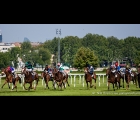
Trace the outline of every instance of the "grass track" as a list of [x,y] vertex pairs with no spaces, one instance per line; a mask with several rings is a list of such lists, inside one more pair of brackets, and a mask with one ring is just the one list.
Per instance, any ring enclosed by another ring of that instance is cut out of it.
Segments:
[[[136,88],[136,85],[132,84],[132,81],[130,84],[130,88],[129,90],[125,90],[127,89],[121,87],[120,89],[113,91],[113,87],[111,83],[109,92],[107,88],[106,77],[104,78],[104,82],[103,84],[103,79],[101,76],[100,83],[100,87],[99,84],[99,80],[97,77],[96,89],[92,88],[87,89],[87,87],[85,81],[84,82],[84,86],[83,88],[83,83],[81,80],[81,84],[78,77],[76,77],[75,88],[74,86],[74,82],[72,79],[72,83],[71,85],[71,80],[69,77],[69,81],[70,87],[66,86],[66,89],[60,90],[58,89],[54,90],[52,86],[52,82],[49,82],[49,85],[50,89],[45,88],[47,89],[45,91],[44,83],[42,87],[42,79],[40,79],[39,83],[36,90],[30,89],[32,90],[28,91],[24,90],[22,86],[18,83],[17,93],[15,90],[11,91],[8,87],[8,84],[7,84],[2,88],[0,90],[0,96],[140,96],[140,88]],[[0,88],[4,82],[3,78],[1,81]],[[26,84],[26,87],[30,86],[28,85],[30,84]],[[93,82],[94,84],[94,81]],[[125,85],[126,87],[126,84]]]

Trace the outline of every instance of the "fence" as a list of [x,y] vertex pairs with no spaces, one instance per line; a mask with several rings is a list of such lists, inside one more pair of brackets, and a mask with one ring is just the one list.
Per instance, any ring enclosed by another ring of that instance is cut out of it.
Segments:
[[[84,81],[85,83],[84,75],[86,74],[72,74],[70,73],[69,75],[71,83],[72,84],[73,84],[75,88],[76,86],[76,79],[77,75],[79,78],[79,82],[81,85],[81,82],[84,88]],[[105,77],[103,77],[107,74],[103,73],[105,74],[101,73],[103,74],[95,74],[99,77],[97,79],[99,82],[99,87],[100,85],[101,75],[103,78],[103,84],[105,81]],[[44,79],[42,79],[42,87],[44,83]]]
[[[72,74],[70,73],[69,75],[71,84],[75,85],[73,86],[76,87],[76,77],[79,77],[79,84],[83,83],[82,84],[84,88],[85,79],[84,76],[86,74]],[[100,88],[100,82],[102,76],[103,78],[103,84],[105,81],[105,77],[103,77],[107,74],[103,73],[105,74],[101,73],[102,74],[96,74],[98,77],[97,78],[99,85]],[[24,76],[23,76],[19,74],[18,74],[21,78],[22,79],[21,88],[23,84],[22,84],[24,81]],[[0,76],[0,85],[1,83],[1,78],[6,76],[4,75],[5,76]],[[44,79],[42,79],[42,87],[44,83]],[[38,75],[41,76],[41,74]],[[35,81],[34,84],[35,86]],[[107,81],[106,82],[107,84]],[[23,89],[24,89],[24,88],[23,87]]]

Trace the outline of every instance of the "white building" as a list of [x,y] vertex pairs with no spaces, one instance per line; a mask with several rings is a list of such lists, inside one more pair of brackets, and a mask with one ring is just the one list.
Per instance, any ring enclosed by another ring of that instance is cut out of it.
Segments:
[[8,50],[12,48],[13,47],[14,47],[16,46],[12,43],[0,43],[0,52],[8,52]]

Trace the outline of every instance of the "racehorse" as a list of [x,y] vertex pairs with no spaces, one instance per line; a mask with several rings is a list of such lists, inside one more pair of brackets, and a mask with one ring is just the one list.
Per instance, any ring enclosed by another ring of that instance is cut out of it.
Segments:
[[66,89],[66,83],[70,88],[70,85],[68,81],[68,78],[69,76],[67,72],[65,72],[65,75],[63,77],[63,83],[65,84],[63,84],[65,87]]
[[140,89],[140,69],[139,65],[137,71],[138,82],[138,86]]
[[[58,85],[58,89],[60,86],[62,91],[62,86],[63,84],[64,88],[66,88],[65,85],[64,80],[65,82],[69,80],[65,78],[67,77],[63,76],[63,73],[58,70],[57,70],[55,67],[52,71],[54,78],[54,84],[56,83],[60,83]],[[56,89],[55,86],[56,85],[54,85],[54,89]]]
[[138,78],[138,85],[140,89],[140,72],[137,74]]
[[[24,73],[24,84],[23,85],[24,89],[29,91],[31,89],[33,89],[32,84],[35,79],[36,82],[36,84],[34,88],[35,91],[38,84],[39,78],[39,77],[37,73],[35,71],[35,75],[31,75],[33,74],[29,71],[27,71],[25,67],[22,69],[21,75],[22,74],[23,75]],[[30,85],[28,88],[28,89],[25,87],[26,82],[27,83],[31,84]]]
[[106,74],[108,81],[108,91],[110,88],[110,83],[112,83],[114,92],[115,90],[115,84],[117,86],[117,90],[119,88],[120,90],[120,81],[121,77],[119,73],[114,71],[114,69],[107,68],[109,69],[106,70]]
[[13,76],[11,72],[8,72],[10,71],[6,68],[2,68],[1,72],[2,70],[1,75],[5,75],[4,74],[6,75],[6,79],[4,83],[1,88],[3,88],[6,83],[8,83],[9,90],[10,88],[10,87],[9,83],[13,83],[14,86],[11,90],[14,90],[15,87],[17,92],[17,84],[18,80],[20,84],[21,83],[21,79],[18,75],[18,74],[15,73],[15,77]]
[[137,88],[138,87],[137,82],[137,74],[134,70],[133,72],[132,70],[131,75],[132,73],[131,78],[131,82],[132,80],[134,85],[135,83]]
[[89,68],[87,67],[85,67],[84,70],[85,75],[85,79],[87,86],[87,90],[89,88],[88,83],[90,83],[90,88],[92,88],[93,87],[92,83],[92,79],[94,79],[95,83],[94,81],[94,88],[96,89],[96,74],[97,73],[93,72],[93,77],[92,76],[89,72]]
[[54,83],[53,78],[53,73],[51,77],[50,74],[48,72],[44,71],[43,71],[41,75],[42,79],[43,78],[45,82],[45,88],[46,90],[46,86],[49,90],[48,82],[51,81],[52,81],[53,87],[54,85],[53,81]]
[[125,72],[125,76],[126,86],[126,90],[128,90],[130,81],[131,81],[131,75],[129,71],[127,69]]

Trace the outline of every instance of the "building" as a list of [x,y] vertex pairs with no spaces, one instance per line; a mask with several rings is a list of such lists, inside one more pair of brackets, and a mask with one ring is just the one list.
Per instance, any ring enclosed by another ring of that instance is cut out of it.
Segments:
[[0,30],[0,43],[2,43],[2,34]]
[[14,47],[16,46],[12,43],[0,43],[0,52],[8,52],[8,50],[12,48],[13,47]]

